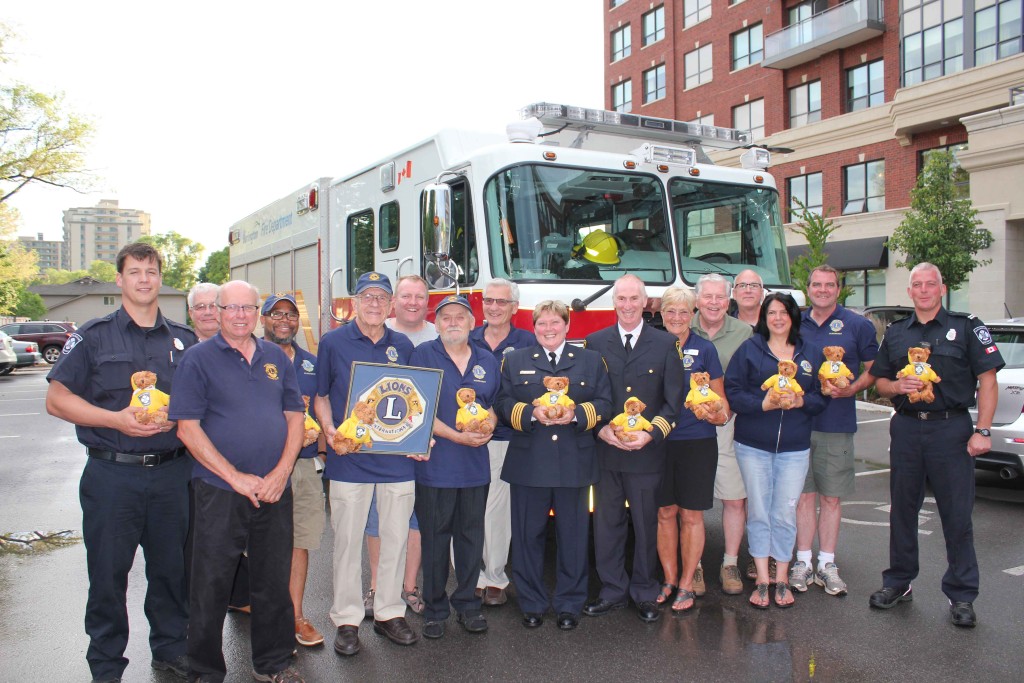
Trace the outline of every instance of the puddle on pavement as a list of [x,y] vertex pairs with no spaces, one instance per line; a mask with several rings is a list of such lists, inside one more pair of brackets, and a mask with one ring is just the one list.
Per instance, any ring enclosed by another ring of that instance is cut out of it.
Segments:
[[21,555],[45,553],[81,542],[82,538],[72,530],[43,532],[37,531],[8,532],[0,534],[0,555],[5,554]]

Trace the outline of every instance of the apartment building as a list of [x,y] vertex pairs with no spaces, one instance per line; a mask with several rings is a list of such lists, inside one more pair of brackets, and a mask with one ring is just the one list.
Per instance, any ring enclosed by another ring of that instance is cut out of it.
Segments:
[[19,243],[27,250],[36,252],[37,258],[37,264],[41,272],[52,269],[63,269],[62,255],[64,242],[57,240],[45,240],[43,233],[37,233],[37,237],[25,236],[18,236]]
[[[993,263],[975,271],[968,285],[952,296],[952,305],[991,318],[1024,313],[1024,176],[1024,62],[1020,0],[605,0],[606,108],[643,115],[746,129],[755,142],[774,148],[772,168],[784,207],[795,208],[796,198],[841,226],[829,246],[830,258],[856,292],[848,305],[907,304],[907,274],[883,245],[910,205],[910,194],[927,154],[934,149],[952,149],[964,174],[965,189],[996,242],[980,256]],[[738,153],[712,154],[719,163],[738,165]],[[797,234],[786,231],[791,254],[805,244]]]
[[63,256],[64,268],[70,270],[87,270],[93,261],[100,260],[115,263],[117,254],[121,248],[142,236],[150,234],[150,215],[142,210],[121,208],[117,200],[104,199],[93,207],[70,208],[63,212],[64,251]]

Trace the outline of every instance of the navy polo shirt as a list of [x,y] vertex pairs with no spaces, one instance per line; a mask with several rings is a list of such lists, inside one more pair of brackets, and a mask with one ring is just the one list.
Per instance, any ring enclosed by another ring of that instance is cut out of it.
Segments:
[[[831,316],[820,327],[811,317],[811,308],[802,312],[800,333],[801,337],[821,349],[827,346],[842,346],[845,351],[843,361],[854,375],[858,377],[861,363],[874,361],[878,352],[878,346],[875,327],[868,319],[837,304]],[[852,433],[857,431],[855,397],[841,398],[827,397],[826,410],[814,418],[812,427],[814,431],[837,433]]]
[[[722,378],[724,374],[715,345],[691,331],[685,343],[679,346],[680,357],[684,368],[684,391],[689,392],[691,375],[695,372],[708,372],[712,380]],[[682,405],[676,422],[676,426],[669,435],[668,440],[690,440],[716,437],[716,427],[706,421],[698,420],[691,410]]]
[[[458,410],[457,391],[462,388],[475,389],[477,402],[486,409],[493,407],[501,381],[499,364],[490,353],[479,346],[469,344],[472,354],[467,364],[467,370],[464,375],[451,359],[441,340],[437,339],[415,347],[410,361],[413,366],[441,369],[443,373],[436,417],[454,430]],[[465,446],[435,435],[436,442],[427,461],[415,463],[416,482],[428,486],[442,488],[460,488],[486,485],[490,482],[489,454],[486,445],[478,447]]]
[[[154,327],[146,329],[140,328],[122,307],[110,315],[87,322],[68,339],[57,362],[46,377],[48,381],[57,381],[92,405],[111,411],[120,411],[128,406],[132,397],[131,377],[135,372],[147,370],[157,374],[157,389],[173,395],[172,384],[186,349],[197,343],[194,333],[187,326],[168,320],[158,311]],[[139,454],[167,452],[183,446],[175,429],[144,438],[128,436],[114,429],[75,425],[78,438],[84,446],[110,451]]]
[[[263,477],[281,461],[287,435],[286,411],[302,413],[304,408],[293,364],[282,349],[275,344],[253,337],[256,346],[251,363],[219,334],[197,345],[186,354],[176,375],[175,391],[171,396],[169,411],[171,420],[198,420],[204,432],[220,453],[239,471]],[[232,490],[228,484],[196,460],[192,476],[223,489]]]
[[[329,398],[336,429],[348,416],[347,405],[352,365],[356,361],[373,363],[407,365],[414,344],[403,334],[386,327],[382,337],[376,344],[361,332],[356,322],[352,321],[325,334],[320,340],[317,357],[317,395]],[[331,480],[353,483],[391,483],[414,480],[413,460],[400,455],[374,454],[371,449],[363,449],[356,453],[340,456],[329,450],[324,476]]]
[[[293,343],[292,347],[295,353],[293,361],[300,392],[303,397],[308,397],[310,401],[309,414],[315,418],[313,404],[317,389],[316,357],[308,351]],[[315,440],[313,443],[301,449],[299,458],[309,458],[316,457],[318,444]]]
[[[526,330],[511,325],[508,334],[493,351],[484,336],[487,325],[486,321],[482,326],[473,329],[470,333],[470,343],[477,345],[482,349],[491,354],[500,365],[505,355],[515,350],[535,346],[537,342],[535,334]],[[508,441],[514,433],[513,429],[499,421],[491,440],[498,441]]]

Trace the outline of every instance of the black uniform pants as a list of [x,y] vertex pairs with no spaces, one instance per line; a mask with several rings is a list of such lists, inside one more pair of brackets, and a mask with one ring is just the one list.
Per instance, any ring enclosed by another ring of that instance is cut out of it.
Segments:
[[86,655],[94,679],[120,678],[129,661],[123,656],[130,635],[126,595],[129,573],[140,544],[145,555],[147,584],[145,610],[150,626],[150,646],[154,658],[168,662],[185,653],[185,641],[189,615],[185,579],[184,547],[188,524],[188,482],[192,468],[190,458],[182,457],[154,467],[105,461],[89,457],[80,480],[80,500],[83,513],[83,534],[90,580],[84,627],[91,640]]
[[277,504],[261,503],[258,509],[245,497],[231,490],[223,489],[198,479],[194,482],[195,514],[193,560],[190,591],[191,618],[188,636],[188,653],[193,674],[202,676],[204,680],[222,681],[227,674],[222,649],[223,625],[234,578],[242,552],[248,548],[249,559],[251,611],[250,632],[253,668],[259,674],[273,674],[288,667],[295,641],[294,610],[289,591],[289,582],[293,544],[293,509],[291,488],[286,488]]
[[[594,537],[596,568],[602,583],[600,598],[612,602],[619,602],[631,597],[636,603],[655,600],[659,590],[657,544],[657,495],[662,477],[662,473],[639,473],[611,471],[602,469],[599,482],[595,484]],[[632,575],[627,574],[625,556],[630,518],[635,538]],[[629,503],[628,514],[625,505],[627,499]]]
[[[489,485],[461,488],[437,488],[416,483],[415,510],[420,529],[422,550],[424,621],[443,621],[449,617],[452,607],[458,614],[477,615],[481,613],[481,599],[474,594],[481,567],[484,539],[484,518]],[[456,583],[450,602],[446,590],[449,573],[449,548],[453,554]]]
[[967,443],[973,431],[971,419],[967,413],[947,420],[923,421],[896,413],[890,424],[891,448],[890,495],[890,567],[883,572],[883,586],[901,587],[910,583],[919,574],[918,516],[925,494],[925,479],[929,481],[936,500],[945,540],[948,567],[942,580],[942,590],[950,600],[973,602],[978,595],[979,571],[973,540],[972,514],[975,497],[974,459],[967,453]]
[[556,613],[581,614],[587,596],[589,528],[588,487],[534,487],[510,484],[512,538],[511,543],[513,576],[520,608],[524,613],[543,614],[548,610],[549,601],[544,582],[544,563],[549,513],[553,508],[556,534],[556,575],[553,599],[550,603]]

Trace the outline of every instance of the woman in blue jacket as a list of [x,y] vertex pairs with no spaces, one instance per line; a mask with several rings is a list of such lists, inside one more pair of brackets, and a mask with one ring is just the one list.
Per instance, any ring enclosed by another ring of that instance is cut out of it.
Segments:
[[[808,466],[812,417],[825,409],[826,403],[817,380],[817,371],[824,360],[821,349],[800,339],[800,311],[792,295],[772,292],[763,302],[754,335],[739,347],[726,371],[725,390],[736,417],[735,440],[737,459],[748,495],[747,535],[749,548],[757,569],[757,586],[749,601],[755,608],[766,609],[769,604],[769,555],[777,562],[775,600],[777,607],[791,607],[795,599],[786,581],[796,535],[796,502],[801,495]],[[779,373],[779,364],[783,359],[796,363],[796,374],[783,389],[793,404],[788,408],[772,400],[772,392],[761,388],[764,382]]]

